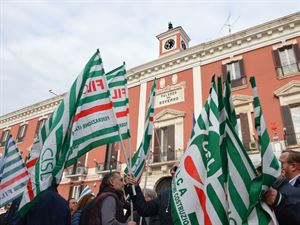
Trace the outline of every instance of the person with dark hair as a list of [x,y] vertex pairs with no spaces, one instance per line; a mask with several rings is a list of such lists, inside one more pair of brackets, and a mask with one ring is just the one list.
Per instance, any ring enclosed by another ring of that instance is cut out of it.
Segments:
[[137,224],[133,221],[126,222],[128,217],[124,215],[125,202],[124,195],[124,186],[123,179],[119,172],[110,172],[104,176],[100,186],[99,192],[96,197],[86,208],[83,212],[82,216],[80,220],[80,224],[95,225],[135,225]]
[[300,225],[300,151],[284,150],[279,159],[281,163],[282,167],[282,175],[273,186],[273,188],[270,188],[264,195],[264,201],[269,205],[274,208],[275,213],[278,221],[280,225]]
[[75,198],[69,198],[68,200],[68,204],[70,211],[72,217],[75,212],[76,212],[77,208],[77,200],[76,202]]
[[79,200],[77,204],[77,208],[76,212],[72,215],[71,220],[71,225],[79,225],[80,220],[82,211],[90,201],[94,198],[94,194],[90,193],[85,195]]
[[[126,192],[129,193],[131,199],[132,199],[134,207],[135,207],[138,212],[140,216],[147,217],[149,217],[158,216],[161,224],[166,225],[173,225],[173,223],[171,213],[171,189],[168,189],[159,194],[158,197],[150,201],[146,201],[144,197],[140,187],[136,181],[136,180],[132,175],[128,175],[125,180],[126,186]],[[178,167],[178,163],[175,163],[171,169],[170,168],[170,173],[172,177],[174,176],[176,171]],[[131,185],[135,185],[136,193],[136,195],[133,195],[132,190],[129,186]]]

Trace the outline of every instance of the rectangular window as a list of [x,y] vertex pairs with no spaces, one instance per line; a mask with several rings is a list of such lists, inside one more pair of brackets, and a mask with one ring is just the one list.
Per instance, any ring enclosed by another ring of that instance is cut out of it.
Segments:
[[234,62],[233,62],[226,65],[227,67],[227,72],[230,72],[231,80],[236,80],[241,78],[241,73],[239,63],[238,61]]
[[154,139],[154,162],[163,162],[168,161],[175,160],[175,133],[174,131],[175,127],[174,125],[170,125],[170,126],[159,128],[161,129],[155,129],[153,137]]
[[299,61],[300,63],[299,57],[300,59],[299,52],[299,48],[297,44],[293,45],[291,45],[285,46],[276,50],[273,52],[275,63],[276,69],[278,76],[282,77],[286,75],[294,74],[299,72]]
[[116,169],[118,164],[118,155],[119,143],[110,143],[112,144],[108,144],[106,148],[106,153],[104,166],[104,170]]
[[4,130],[1,137],[1,146],[4,146],[6,142],[7,141],[9,136],[10,130]]
[[27,128],[27,124],[24,124],[20,126],[18,132],[17,138],[17,142],[19,142],[23,141],[24,138],[26,133]]
[[37,137],[40,130],[43,126],[45,123],[46,119],[42,119],[38,121],[35,133],[35,137]]
[[228,71],[230,73],[231,81],[231,85],[232,87],[236,87],[241,86],[247,83],[246,74],[245,76],[244,67],[243,59],[241,59],[236,61],[235,61],[225,64],[222,65],[223,82],[224,81],[226,81]]
[[81,191],[81,186],[79,185],[75,186],[73,186],[72,192],[72,196],[71,197],[75,199],[78,199]]

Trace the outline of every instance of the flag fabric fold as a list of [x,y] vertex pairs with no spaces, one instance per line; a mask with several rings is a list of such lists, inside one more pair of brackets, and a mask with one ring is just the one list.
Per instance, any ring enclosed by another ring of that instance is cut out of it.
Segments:
[[[151,89],[150,95],[148,101],[148,105],[146,117],[145,122],[145,128],[143,138],[141,144],[140,144],[138,149],[134,155],[133,155],[131,163],[131,170],[133,174],[137,179],[139,182],[140,180],[142,175],[146,164],[146,161],[150,152],[150,148],[153,131],[153,124],[154,108],[156,89],[156,79],[154,79],[153,82]],[[129,172],[128,168],[125,168],[125,173]]]
[[107,81],[111,97],[112,103],[113,101],[114,109],[116,114],[117,122],[119,126],[121,135],[123,140],[128,138],[130,137],[129,122],[129,107],[128,92],[127,81],[126,76],[125,78],[126,72],[125,65],[123,64],[122,66],[118,67],[111,71],[105,74]]
[[209,96],[193,129],[193,135],[190,140],[187,148],[182,158],[172,183],[172,197],[171,201],[172,209],[173,221],[175,225],[188,224],[203,224],[207,225],[214,224],[228,224],[226,198],[224,186],[224,178],[222,168],[219,141],[220,140],[219,125],[218,96],[216,92],[216,85],[213,77]]
[[0,161],[0,208],[5,205],[17,198],[21,196],[26,188],[27,183],[29,179],[29,173],[22,158],[18,148],[11,135],[7,141],[4,149],[4,153]]
[[29,189],[25,191],[20,205],[21,213],[24,214],[28,210],[40,193],[51,186],[59,183],[62,177],[64,168],[74,164],[80,156],[101,145],[119,141],[120,140],[119,129],[110,95],[104,74],[103,64],[98,49],[88,62],[83,70],[72,85],[70,91],[66,93],[63,100],[45,123],[41,129],[33,147],[36,148],[37,159],[31,170],[31,178],[27,185]]

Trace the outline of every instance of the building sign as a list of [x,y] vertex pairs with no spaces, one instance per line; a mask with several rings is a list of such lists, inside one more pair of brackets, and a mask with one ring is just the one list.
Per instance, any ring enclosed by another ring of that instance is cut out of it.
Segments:
[[169,86],[168,86],[165,88],[157,91],[157,93],[155,99],[155,108],[157,108],[170,105],[172,104],[179,103],[184,101],[184,91],[185,83],[183,82],[177,85]]

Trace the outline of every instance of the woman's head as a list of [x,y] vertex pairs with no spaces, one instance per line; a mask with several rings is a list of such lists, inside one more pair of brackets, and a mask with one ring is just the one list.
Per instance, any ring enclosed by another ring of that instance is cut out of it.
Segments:
[[107,174],[103,177],[103,178],[101,183],[99,192],[101,193],[102,192],[107,188],[109,187],[119,191],[123,191],[124,186],[123,179],[120,174],[119,172],[111,172]]

